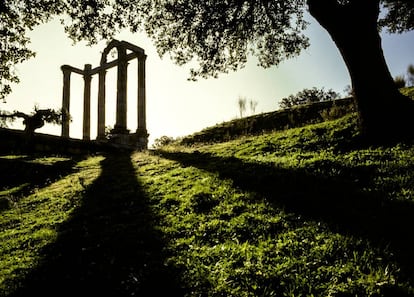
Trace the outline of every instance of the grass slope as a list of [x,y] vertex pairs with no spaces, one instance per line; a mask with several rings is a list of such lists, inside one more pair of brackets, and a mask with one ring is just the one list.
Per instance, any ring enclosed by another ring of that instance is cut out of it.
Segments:
[[[182,138],[180,142],[185,145],[191,145],[199,143],[214,143],[223,142],[235,139],[245,135],[255,136],[266,133],[301,127],[312,124],[319,123],[340,118],[348,114],[355,112],[355,104],[352,97],[345,98],[302,105],[293,106],[292,108],[276,110],[276,111],[264,113],[236,119],[211,126],[193,134]],[[410,87],[401,88],[400,91],[403,95],[410,97],[414,100],[414,86]]]
[[[110,296],[414,296],[414,263],[412,229],[414,225],[414,148],[412,144],[398,144],[387,147],[369,147],[359,141],[354,115],[349,115],[339,120],[216,144],[200,144],[192,147],[172,145],[157,151],[116,155],[88,156],[83,159],[4,156],[0,159],[10,170],[2,171],[2,207],[0,221],[0,296],[23,296],[41,294],[45,296],[103,295]],[[8,172],[20,172],[12,177],[7,180]],[[32,171],[37,179],[30,179]]]

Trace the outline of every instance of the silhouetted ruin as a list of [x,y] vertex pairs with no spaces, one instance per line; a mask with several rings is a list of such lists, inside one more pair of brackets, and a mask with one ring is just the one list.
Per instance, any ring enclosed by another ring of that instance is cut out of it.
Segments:
[[[104,50],[101,57],[100,66],[93,68],[91,64],[85,64],[83,70],[65,64],[61,68],[63,72],[63,89],[62,108],[64,115],[69,114],[70,104],[70,78],[72,72],[82,75],[84,79],[83,118],[83,140],[90,140],[90,122],[91,100],[91,81],[93,75],[98,74],[99,78],[98,86],[97,127],[97,142],[109,142],[116,145],[132,147],[139,149],[146,149],[148,144],[148,135],[146,127],[146,105],[145,66],[146,56],[143,49],[125,41],[112,40]],[[127,71],[128,61],[134,59],[138,59],[138,75],[137,128],[134,134],[127,129]],[[109,139],[105,136],[105,115],[106,93],[106,74],[107,70],[117,66],[117,90],[116,113],[116,122],[113,130],[111,131]],[[69,118],[64,116],[62,123],[62,138],[69,138]],[[117,51],[118,58],[110,62],[107,61],[107,57],[110,51],[115,48]]]

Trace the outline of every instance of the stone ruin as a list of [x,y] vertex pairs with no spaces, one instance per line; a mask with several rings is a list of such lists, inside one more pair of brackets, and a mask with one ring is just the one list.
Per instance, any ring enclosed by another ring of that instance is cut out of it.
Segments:
[[[98,74],[99,78],[98,86],[97,121],[97,142],[106,142],[124,147],[130,147],[138,149],[147,149],[148,143],[148,135],[146,127],[146,100],[145,77],[145,66],[146,56],[143,49],[125,41],[112,40],[104,50],[100,62],[100,67],[92,68],[91,64],[86,64],[83,70],[65,64],[61,68],[63,72],[63,94],[62,103],[63,119],[61,136],[64,138],[69,138],[70,82],[71,72],[82,75],[84,79],[83,118],[83,140],[90,141],[90,121],[91,99],[91,81],[93,75]],[[127,71],[128,61],[134,59],[138,59],[138,73],[137,128],[134,134],[127,129]],[[117,85],[116,108],[116,123],[108,139],[105,133],[106,73],[109,68],[117,67]],[[117,59],[110,62],[107,61],[107,56],[112,49],[117,49]]]

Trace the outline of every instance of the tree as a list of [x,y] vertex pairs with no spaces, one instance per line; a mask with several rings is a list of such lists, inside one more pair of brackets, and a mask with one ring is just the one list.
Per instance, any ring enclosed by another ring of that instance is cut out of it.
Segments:
[[406,87],[406,85],[407,83],[405,78],[404,75],[399,75],[394,78],[394,83],[396,84],[397,88],[402,88]]
[[[413,122],[414,102],[409,98],[401,95],[387,67],[381,46],[381,39],[378,31],[380,6],[380,0],[354,1],[346,1],[342,3],[335,1],[315,1],[308,0],[309,12],[328,32],[338,48],[347,66],[351,78],[354,95],[357,104],[362,132],[367,136],[378,140],[384,138],[400,138],[413,133],[412,126]],[[385,6],[388,10],[388,14],[379,24],[389,25],[390,30],[413,30],[414,20],[403,25],[401,18],[397,17],[396,11],[403,6],[411,15],[414,10],[414,4],[410,1],[384,1]],[[399,23],[401,26],[392,26]]]
[[[46,0],[36,1],[14,0],[0,0],[0,100],[4,100],[11,91],[11,85],[19,82],[19,78],[15,69],[15,65],[35,56],[35,53],[29,48],[30,40],[27,36],[28,31],[32,30],[37,25],[48,22],[55,16],[61,16],[61,21],[65,26],[65,30],[69,36],[75,41],[86,40],[91,44],[96,42],[101,39],[110,38],[120,27],[121,20],[115,20],[119,17],[113,13],[113,9],[108,10],[109,1],[105,0],[90,0],[86,1],[70,0]],[[134,11],[130,13],[131,17],[134,15]]]
[[352,85],[346,85],[343,91],[345,94],[345,96],[353,97],[354,96],[352,87],[350,86]]
[[13,121],[17,118],[22,118],[25,126],[25,133],[29,136],[33,135],[35,130],[42,127],[46,124],[44,123],[61,124],[62,122],[62,111],[58,111],[51,109],[38,109],[36,106],[35,109],[31,114],[27,114],[22,112],[16,111],[12,113],[4,112],[0,114],[0,118],[4,120],[9,119]]
[[[280,0],[254,1],[215,1],[177,0],[175,1],[158,1],[146,26],[147,32],[155,41],[160,54],[169,53],[177,63],[182,64],[197,59],[198,69],[192,69],[192,77],[216,76],[221,72],[239,69],[245,65],[249,53],[256,55],[261,66],[267,67],[278,64],[283,60],[297,55],[309,45],[308,39],[302,33],[307,24],[304,18],[304,11],[307,10],[329,34],[341,53],[350,74],[353,92],[358,108],[361,130],[364,135],[376,139],[388,139],[396,137],[403,137],[408,133],[413,133],[412,125],[414,121],[414,101],[400,94],[388,69],[381,46],[379,26],[387,26],[390,32],[402,32],[414,29],[414,2],[407,0],[396,1],[390,0],[308,0],[284,1]],[[384,19],[379,19],[381,3],[383,4],[385,15]]]
[[327,91],[324,90],[324,88],[319,89],[315,87],[311,89],[304,89],[296,94],[281,99],[279,103],[279,107],[283,109],[286,108],[290,108],[294,106],[302,105],[320,102],[338,99],[340,96],[340,94],[330,89]]
[[408,81],[411,86],[414,86],[414,65],[410,64],[407,68],[407,77]]
[[159,138],[156,138],[154,141],[153,148],[156,149],[161,149],[161,148],[170,144],[175,141],[174,140],[174,139],[175,138],[164,135]]
[[244,117],[243,116],[243,114],[246,109],[246,105],[247,99],[244,97],[239,97],[238,100],[238,105],[240,114],[240,118]]
[[250,99],[249,103],[251,112],[253,114],[255,114],[256,108],[258,104],[258,102],[253,100],[254,99]]
[[[303,12],[308,11],[329,34],[341,53],[350,74],[355,99],[358,107],[361,129],[364,135],[378,139],[396,137],[412,132],[414,101],[400,94],[388,69],[381,46],[379,27],[387,28],[390,33],[400,33],[414,29],[414,2],[410,0],[294,0],[235,1],[223,0],[206,1],[192,0],[162,0],[120,1],[96,0],[81,1],[71,0],[46,0],[42,1],[2,0],[0,8],[2,12],[0,22],[1,44],[10,44],[8,51],[2,48],[0,93],[8,93],[7,83],[17,79],[12,70],[14,64],[31,56],[32,52],[27,50],[26,30],[57,15],[63,15],[68,35],[75,40],[85,39],[92,43],[101,38],[108,38],[119,29],[129,27],[133,33],[143,28],[154,41],[160,55],[169,54],[174,61],[181,65],[192,61],[199,66],[191,70],[191,78],[216,76],[220,73],[237,70],[245,66],[249,54],[256,55],[261,66],[266,67],[277,65],[283,60],[296,56],[310,44],[303,32],[307,25]],[[380,19],[381,4],[385,15]]]

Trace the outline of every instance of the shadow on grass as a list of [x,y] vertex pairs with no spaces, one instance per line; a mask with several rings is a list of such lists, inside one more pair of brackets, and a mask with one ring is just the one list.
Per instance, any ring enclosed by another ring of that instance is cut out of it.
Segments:
[[[20,158],[12,159],[0,158],[0,191],[8,190],[12,190],[10,194],[8,194],[8,199],[17,200],[22,196],[26,195],[35,189],[44,187],[57,180],[76,171],[77,169],[73,167],[84,157],[80,156],[76,158],[72,158],[65,160],[57,161],[52,164],[43,164],[38,162],[34,162],[37,158],[34,156],[28,156]],[[1,207],[0,211],[4,209]]]
[[[414,239],[412,235],[414,226],[414,207],[412,203],[405,203],[394,201],[388,201],[379,193],[367,193],[362,191],[362,186],[346,178],[356,174],[361,177],[370,173],[365,170],[361,172],[349,172],[343,177],[335,179],[331,177],[315,175],[300,169],[285,169],[265,164],[246,162],[236,158],[225,158],[206,153],[188,153],[159,151],[160,155],[165,158],[180,162],[183,166],[192,166],[219,174],[221,178],[231,179],[235,186],[243,190],[257,193],[269,201],[276,207],[292,212],[306,220],[315,220],[327,223],[333,231],[348,234],[367,239],[379,247],[388,247],[394,252],[396,260],[410,279],[414,281]],[[339,164],[328,164],[327,166],[342,166]]]
[[109,155],[101,162],[102,172],[95,182],[89,188],[85,189],[83,203],[73,215],[71,219],[60,228],[58,240],[45,250],[43,263],[29,274],[21,289],[12,296],[111,296],[117,297],[128,296],[183,296],[175,282],[175,275],[163,265],[163,243],[158,232],[152,227],[155,219],[148,206],[148,199],[143,191],[137,178],[129,154],[119,154]]

